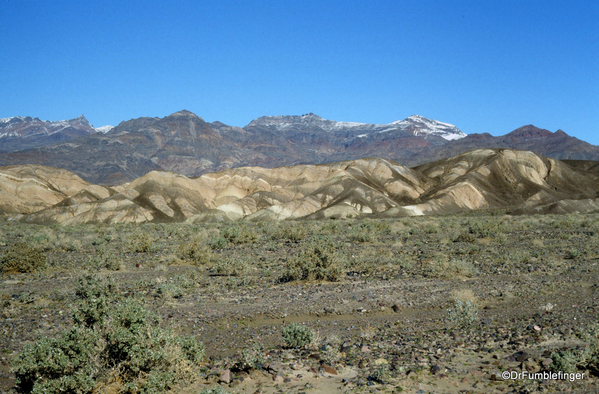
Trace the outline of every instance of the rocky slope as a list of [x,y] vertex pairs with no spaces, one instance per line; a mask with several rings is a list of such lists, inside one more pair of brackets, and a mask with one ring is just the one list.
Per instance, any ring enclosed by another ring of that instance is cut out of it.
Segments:
[[[52,186],[53,198],[37,198],[35,192],[22,193],[25,175],[6,175],[1,178],[4,192],[2,211],[6,214],[21,213],[13,218],[34,223],[70,223],[173,221],[210,221],[312,219],[336,217],[397,217],[449,213],[469,210],[492,209],[512,209],[518,213],[591,211],[597,209],[599,202],[599,182],[592,166],[579,164],[574,166],[527,151],[500,149],[482,149],[410,169],[390,160],[376,158],[317,165],[302,165],[275,168],[247,167],[223,170],[193,178],[171,172],[153,171],[129,183],[109,188],[84,182],[73,173],[31,166],[3,168],[1,174],[27,174],[27,181],[40,186],[57,184],[58,180],[71,179],[68,190]],[[32,167],[41,179],[32,179]]]

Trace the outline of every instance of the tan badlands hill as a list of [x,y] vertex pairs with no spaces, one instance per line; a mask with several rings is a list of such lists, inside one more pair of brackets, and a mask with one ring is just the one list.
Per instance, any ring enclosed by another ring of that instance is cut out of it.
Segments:
[[35,223],[60,223],[64,224],[169,221],[203,222],[208,221],[311,219],[337,217],[392,217],[449,213],[467,210],[510,208],[516,213],[528,213],[588,211],[599,209],[599,183],[592,164],[573,162],[569,165],[561,161],[543,157],[531,152],[502,149],[481,149],[413,168],[409,168],[389,160],[374,158],[318,165],[302,165],[274,168],[246,167],[226,170],[191,178],[176,173],[153,171],[129,183],[109,188],[89,184],[70,172],[39,166],[0,167],[0,210],[11,219]]

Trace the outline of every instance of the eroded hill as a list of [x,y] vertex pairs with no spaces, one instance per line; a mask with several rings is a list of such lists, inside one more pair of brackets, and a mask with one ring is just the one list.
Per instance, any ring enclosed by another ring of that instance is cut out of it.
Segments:
[[509,209],[516,213],[543,213],[588,212],[599,208],[599,182],[592,164],[575,162],[570,165],[558,160],[546,158],[531,152],[502,149],[480,149],[451,158],[412,168],[408,168],[390,160],[375,158],[318,165],[302,165],[276,168],[246,167],[225,170],[192,178],[171,172],[153,171],[129,183],[111,187],[89,184],[69,171],[37,166],[14,166],[0,168],[1,211],[12,219],[35,223],[106,223],[166,221],[186,221],[190,222],[246,220],[253,221],[358,217],[396,217],[452,213],[466,210]]

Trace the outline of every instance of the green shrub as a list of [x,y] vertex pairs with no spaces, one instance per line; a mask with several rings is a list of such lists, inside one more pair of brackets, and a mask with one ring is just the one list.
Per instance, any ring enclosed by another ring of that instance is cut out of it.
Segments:
[[474,221],[469,224],[469,233],[479,238],[491,238],[504,231],[504,227],[499,221],[486,218],[485,220]]
[[595,376],[599,376],[599,323],[595,323],[590,325],[586,331],[581,336],[586,345],[583,349],[570,349],[553,352],[551,355],[552,360],[551,369],[556,372],[561,371],[569,373],[575,372],[579,369],[588,370]]
[[154,244],[154,240],[152,236],[146,232],[141,232],[137,233],[133,233],[129,238],[127,243],[129,251],[136,253],[143,253],[152,252],[156,250],[156,248]]
[[277,226],[273,228],[270,235],[271,239],[276,240],[287,240],[291,242],[297,243],[306,237],[306,230],[304,226],[296,223],[282,223]]
[[311,343],[313,339],[314,335],[313,330],[306,326],[301,325],[294,323],[282,327],[282,335],[287,347],[292,348],[303,347]]
[[196,241],[191,241],[180,246],[178,253],[178,257],[195,265],[205,265],[210,263],[213,256],[212,252],[210,247],[203,245]]
[[223,249],[227,246],[228,240],[223,237],[215,237],[217,238],[213,238],[210,244],[211,248],[215,250],[222,249]]
[[557,372],[561,371],[565,373],[576,373],[578,364],[581,363],[581,353],[571,350],[564,350],[566,351],[553,352],[551,355],[552,362],[551,366],[552,370]]
[[75,293],[82,303],[74,315],[75,325],[56,339],[43,338],[36,343],[26,347],[13,361],[13,371],[17,378],[16,382],[19,390],[26,392],[55,394],[63,392],[82,393],[94,393],[100,384],[118,383],[123,386],[122,392],[135,393],[158,393],[169,389],[180,379],[189,377],[190,365],[198,366],[204,355],[203,346],[192,337],[178,337],[170,330],[159,327],[160,318],[143,307],[142,300],[131,298],[124,299],[114,291],[114,286],[93,277],[81,278]]
[[238,365],[239,369],[247,371],[255,369],[261,368],[264,363],[264,357],[260,345],[255,343],[251,348],[244,349],[241,354],[240,360],[238,361]]
[[100,335],[92,329],[76,326],[64,332],[57,339],[43,338],[34,345],[27,345],[17,357],[13,363],[13,372],[15,373],[17,386],[22,392],[43,393],[58,393],[62,392],[83,393],[91,393],[96,385],[96,380],[101,369],[101,362],[99,358],[100,346]]
[[455,300],[453,308],[448,309],[448,316],[450,321],[455,327],[460,328],[469,328],[478,321],[478,306],[473,302],[469,300],[465,301],[459,300]]
[[45,253],[39,249],[34,248],[23,242],[19,242],[8,248],[0,258],[0,270],[5,273],[29,273],[43,269],[46,267],[47,258]]
[[247,271],[248,267],[247,262],[238,256],[234,256],[229,258],[220,258],[212,268],[212,272],[216,275],[225,276],[237,276],[241,275]]
[[373,371],[374,372],[370,375],[370,379],[375,381],[381,384],[385,384],[390,378],[391,376],[388,365],[387,364],[383,364]]
[[346,265],[345,261],[340,253],[331,242],[323,241],[317,241],[309,244],[302,248],[298,256],[291,258],[279,280],[282,282],[287,282],[295,280],[319,280],[338,281],[340,278]]

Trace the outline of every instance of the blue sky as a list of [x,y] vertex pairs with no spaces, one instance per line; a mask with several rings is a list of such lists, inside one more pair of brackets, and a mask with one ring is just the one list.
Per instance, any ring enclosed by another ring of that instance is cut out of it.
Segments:
[[162,117],[185,108],[206,119],[241,127],[262,115],[297,115],[313,112],[329,120],[386,123],[416,114],[454,124],[467,133],[486,132],[499,136],[529,123],[553,131],[559,129],[599,146],[599,1],[456,0],[428,1],[281,1],[60,1],[0,0],[0,117],[27,115],[49,120],[69,119],[84,114],[95,127],[143,116]]

